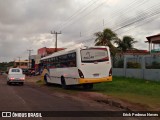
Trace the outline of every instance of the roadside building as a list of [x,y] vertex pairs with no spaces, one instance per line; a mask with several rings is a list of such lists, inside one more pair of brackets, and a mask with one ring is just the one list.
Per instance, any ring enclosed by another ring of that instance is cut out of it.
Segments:
[[14,63],[14,67],[18,67],[23,69],[27,69],[29,64],[29,61],[27,60],[15,60]]
[[[41,58],[49,55],[55,52],[56,52],[56,49],[54,48],[50,48],[44,47],[39,49],[38,48],[37,54],[41,56]],[[57,52],[58,51],[64,50],[66,48],[57,48]]]
[[149,44],[149,49],[150,53],[160,53],[160,34],[156,34],[158,35],[154,35],[146,37],[147,39],[148,40],[144,42],[150,43]]
[[38,71],[39,67],[39,65],[41,57],[40,55],[31,55],[30,58],[31,62],[30,60],[30,68],[36,70],[34,71]]
[[[30,56],[31,62],[30,60],[30,65],[31,67],[30,68],[35,70],[36,72],[40,72],[41,71],[41,67],[40,60],[41,58],[49,55],[55,52],[56,52],[56,49],[55,48],[51,48],[43,47],[44,48],[39,48],[37,51],[37,55],[34,55]],[[57,51],[59,51],[66,49],[64,48],[57,48]]]

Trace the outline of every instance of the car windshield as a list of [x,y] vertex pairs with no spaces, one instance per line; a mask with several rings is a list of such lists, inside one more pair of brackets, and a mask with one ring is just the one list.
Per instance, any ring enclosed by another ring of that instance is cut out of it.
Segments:
[[15,72],[20,72],[20,70],[18,69],[13,69],[10,71]]

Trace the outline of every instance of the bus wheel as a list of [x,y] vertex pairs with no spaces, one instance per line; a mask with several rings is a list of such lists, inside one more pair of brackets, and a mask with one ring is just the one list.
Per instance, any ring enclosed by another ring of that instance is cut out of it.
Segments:
[[83,84],[83,88],[87,90],[92,89],[93,88],[93,84],[91,83],[89,84]]
[[67,87],[64,77],[62,75],[61,80],[61,84],[63,89],[67,89]]
[[46,85],[50,85],[49,84],[47,80],[47,74],[46,76],[45,74],[44,79]]

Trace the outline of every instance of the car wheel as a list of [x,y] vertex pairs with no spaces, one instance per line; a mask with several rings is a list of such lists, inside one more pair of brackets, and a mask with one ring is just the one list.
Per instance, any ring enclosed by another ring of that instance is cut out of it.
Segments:
[[7,85],[10,85],[11,84],[8,80],[7,83]]
[[23,86],[25,84],[23,82],[19,84]]

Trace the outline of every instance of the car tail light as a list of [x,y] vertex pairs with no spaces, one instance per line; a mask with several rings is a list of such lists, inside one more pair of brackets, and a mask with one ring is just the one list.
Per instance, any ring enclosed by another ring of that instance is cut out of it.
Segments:
[[14,80],[13,76],[12,78],[11,76],[10,80]]
[[20,78],[20,80],[25,80],[25,78]]
[[81,70],[79,68],[78,71],[80,78],[84,78],[84,76]]
[[112,67],[109,72],[109,76],[112,76]]

